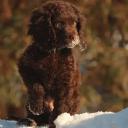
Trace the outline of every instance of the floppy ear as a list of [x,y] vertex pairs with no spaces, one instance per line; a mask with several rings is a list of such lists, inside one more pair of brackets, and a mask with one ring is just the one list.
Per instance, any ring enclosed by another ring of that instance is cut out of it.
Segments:
[[32,14],[31,19],[30,17],[30,22],[29,27],[28,34],[33,36],[34,40],[41,42],[45,41],[49,42],[55,40],[56,36],[53,25],[52,24],[51,16],[50,12],[46,11],[42,9],[37,9],[33,11]]
[[41,17],[41,13],[37,10],[39,9],[35,9],[32,13],[32,17],[31,15],[30,19],[29,23],[30,21],[28,28],[29,26],[28,33],[30,35],[34,35],[36,32],[36,26],[37,28],[36,21]]
[[85,29],[84,31],[85,27],[85,18],[81,15],[79,15],[78,19],[77,28],[80,39],[80,48],[82,51],[87,49],[87,42],[85,38]]
[[80,48],[82,51],[86,49],[87,47],[87,43],[85,39],[85,33],[84,33],[86,21],[85,17],[83,16],[77,8],[77,6],[76,8],[73,4],[72,7],[74,10],[77,16],[77,29],[80,39],[80,45],[79,43],[80,47]]

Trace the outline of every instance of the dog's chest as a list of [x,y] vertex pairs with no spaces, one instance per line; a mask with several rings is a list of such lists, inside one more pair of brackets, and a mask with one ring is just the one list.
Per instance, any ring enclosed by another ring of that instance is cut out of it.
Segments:
[[47,73],[54,74],[52,73],[56,72],[58,66],[59,60],[58,55],[54,54],[50,54],[52,55],[49,55],[39,60],[38,59],[37,65],[38,63],[38,68],[41,70],[43,71],[41,72],[46,71],[45,73]]
[[41,80],[39,81],[43,81],[41,82],[48,85],[52,85],[53,81],[61,74],[66,71],[70,75],[71,72],[76,70],[77,65],[75,60],[72,54],[67,54],[66,52],[66,54],[58,52],[57,52],[44,56],[41,57],[41,55],[37,60],[37,57],[32,57],[29,62],[29,66],[33,66],[30,68],[33,69],[34,72],[37,72],[33,74],[37,74],[39,79]]

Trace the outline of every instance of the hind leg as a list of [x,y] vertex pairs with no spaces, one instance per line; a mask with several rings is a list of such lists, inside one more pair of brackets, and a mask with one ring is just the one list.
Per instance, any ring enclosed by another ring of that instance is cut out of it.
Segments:
[[26,118],[18,120],[17,125],[22,126],[23,125],[27,126],[36,127],[37,125],[37,124],[33,119],[29,118]]
[[29,118],[35,121],[38,126],[42,126],[47,125],[49,124],[49,120],[51,113],[50,112],[46,112],[40,115],[33,115],[33,114],[29,112],[28,117]]

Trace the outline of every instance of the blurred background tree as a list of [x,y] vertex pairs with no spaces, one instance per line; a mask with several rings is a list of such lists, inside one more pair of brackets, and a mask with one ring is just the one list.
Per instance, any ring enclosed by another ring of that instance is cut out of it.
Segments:
[[[81,112],[86,112],[84,111],[92,112],[100,110],[105,111],[118,111],[128,106],[128,0],[66,0],[77,5],[86,18],[85,35],[88,42],[88,50],[81,55],[81,65],[80,67],[82,76],[81,97]],[[28,24],[31,13],[31,11],[46,0],[1,0],[0,9],[0,73],[0,118],[7,118],[12,119],[16,116],[23,117],[26,115],[25,111],[26,89],[18,73],[17,66],[17,62],[18,58],[22,51],[31,41],[30,37],[27,34]]]

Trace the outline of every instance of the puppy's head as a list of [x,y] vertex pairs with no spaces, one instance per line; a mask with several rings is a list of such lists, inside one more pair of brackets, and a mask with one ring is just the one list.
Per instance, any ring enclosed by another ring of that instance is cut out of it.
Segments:
[[47,2],[41,6],[41,7],[33,11],[32,16],[30,20],[29,30],[28,33],[34,37],[35,42],[40,43],[40,45],[48,47],[49,49],[54,48],[59,49],[68,48],[72,48],[77,45],[81,45],[81,46],[85,47],[86,43],[84,41],[83,29],[84,25],[84,19],[77,8],[73,5],[69,3],[60,1],[49,1],[51,2]]

